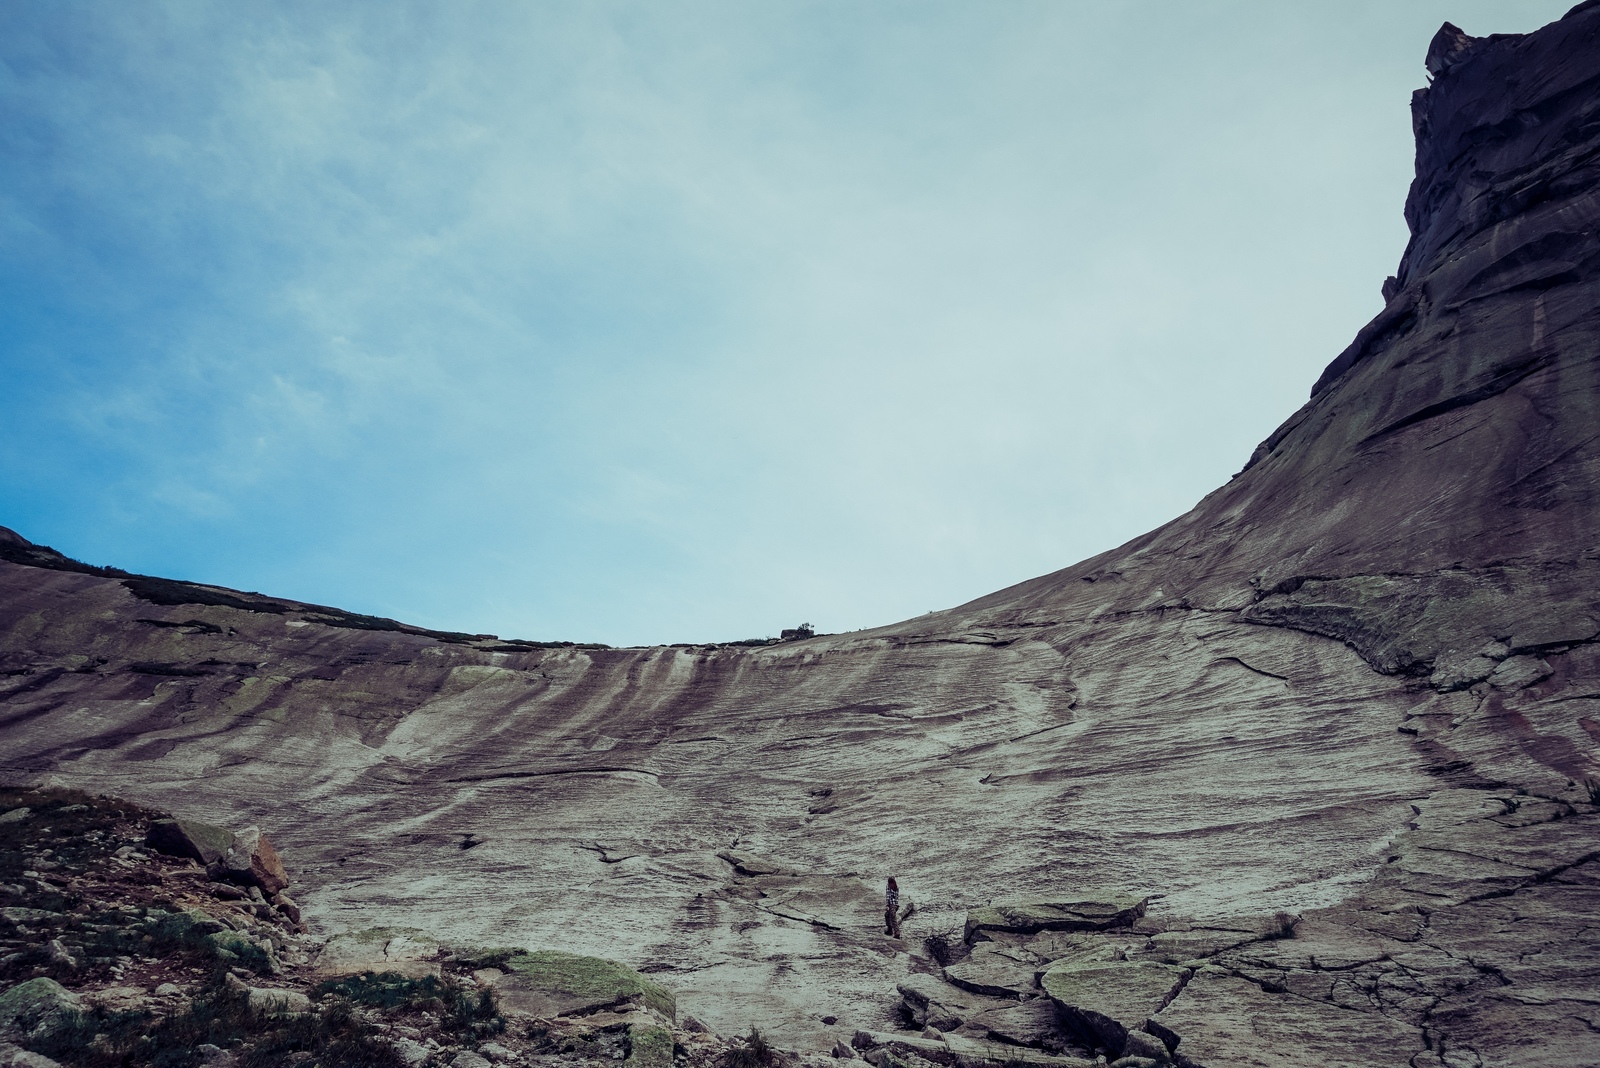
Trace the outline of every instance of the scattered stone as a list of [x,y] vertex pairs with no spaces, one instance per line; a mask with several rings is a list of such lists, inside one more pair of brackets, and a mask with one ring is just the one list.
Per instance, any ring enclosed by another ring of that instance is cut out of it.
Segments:
[[63,919],[63,914],[51,911],[17,906],[13,907],[0,908],[0,917],[15,924],[21,924],[57,921]]
[[449,1063],[452,1068],[491,1068],[491,1062],[479,1054],[466,1050],[462,1050],[455,1055]]
[[479,1052],[494,1061],[507,1061],[517,1059],[518,1053],[498,1043],[490,1041],[481,1043],[479,1047]]
[[176,984],[169,982],[165,982],[156,987],[154,993],[158,997],[166,997],[181,996],[184,990]]
[[273,895],[272,902],[277,910],[292,922],[297,924],[301,922],[301,911],[298,905],[286,892],[281,891]]

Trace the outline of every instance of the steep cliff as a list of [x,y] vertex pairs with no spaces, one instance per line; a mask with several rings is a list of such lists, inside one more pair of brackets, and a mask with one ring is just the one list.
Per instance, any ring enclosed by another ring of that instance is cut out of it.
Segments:
[[[429,631],[272,598],[81,569],[16,537],[0,545],[0,771],[263,824],[299,859],[307,921],[326,929],[390,922],[433,928],[444,938],[539,944],[628,961],[677,989],[683,1008],[730,1032],[755,1023],[819,1049],[853,1026],[878,1027],[922,937],[959,927],[968,907],[1000,896],[1125,891],[1156,895],[1142,937],[1285,911],[1305,915],[1296,937],[1197,954],[1163,1018],[1192,1064],[1572,1064],[1600,1062],[1600,951],[1588,925],[1600,898],[1600,820],[1583,783],[1600,772],[1600,9],[1591,2],[1535,34],[1474,39],[1446,25],[1427,55],[1433,83],[1413,98],[1418,173],[1405,207],[1413,236],[1379,313],[1236,477],[1178,520],[1102,556],[956,608],[878,630],[757,648],[554,649]],[[894,873],[918,904],[903,946],[882,936],[879,886]]]

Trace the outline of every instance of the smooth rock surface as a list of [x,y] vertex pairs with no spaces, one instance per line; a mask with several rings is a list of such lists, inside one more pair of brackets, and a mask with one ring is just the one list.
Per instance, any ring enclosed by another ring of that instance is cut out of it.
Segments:
[[[556,946],[646,969],[720,1032],[760,1024],[785,1044],[828,1049],[838,1027],[879,1028],[923,938],[956,934],[968,909],[1001,900],[1064,901],[1091,888],[1153,898],[1147,922],[1228,923],[1281,910],[1307,917],[1299,938],[1193,950],[1208,964],[1158,1016],[1199,1064],[1488,1064],[1564,1068],[1589,1058],[1600,980],[1584,918],[1597,910],[1595,815],[1583,781],[1600,777],[1600,248],[1600,8],[1584,6],[1538,33],[1481,38],[1446,32],[1429,52],[1437,75],[1413,100],[1418,172],[1405,206],[1412,238],[1379,312],[1237,476],[1170,524],[1097,557],[949,610],[870,631],[754,648],[557,649],[440,633],[293,601],[87,568],[0,531],[0,777],[54,781],[265,827],[295,857],[305,921],[320,931],[419,925],[450,942]],[[890,873],[920,905],[899,943],[883,936],[873,899]],[[1304,938],[1347,963],[1336,977],[1293,945]]]

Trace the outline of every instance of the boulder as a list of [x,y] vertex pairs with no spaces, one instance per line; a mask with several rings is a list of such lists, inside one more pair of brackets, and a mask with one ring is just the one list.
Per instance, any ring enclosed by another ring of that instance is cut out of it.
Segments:
[[234,840],[233,832],[225,828],[195,820],[167,819],[153,821],[145,837],[145,844],[156,851],[169,855],[191,859],[205,865],[221,862],[227,857]]
[[0,1068],[64,1068],[59,1062],[40,1054],[28,1051],[10,1043],[0,1042]]
[[70,1014],[84,1011],[85,1005],[82,999],[52,979],[41,977],[18,984],[0,994],[0,1032],[16,1031],[25,1033],[52,1026]]
[[1076,963],[1054,966],[1040,978],[1040,985],[1061,1010],[1065,1022],[1097,1040],[1116,1055],[1125,1049],[1129,1031],[1141,1027],[1170,1003],[1190,973],[1187,969],[1148,960],[1089,963]]
[[496,994],[502,1008],[544,1018],[585,1014],[629,1003],[641,1003],[668,1021],[676,1021],[675,995],[630,968],[610,960],[552,951],[517,954],[506,962],[507,975],[496,984]]
[[1130,926],[1144,914],[1149,899],[1125,894],[1105,894],[1078,899],[1054,901],[1028,901],[994,904],[969,910],[965,930],[966,940],[971,944],[988,931],[1027,933],[1047,931],[1100,930]]
[[391,1040],[391,1044],[400,1061],[408,1068],[419,1068],[426,1063],[430,1056],[429,1048],[416,1040],[406,1037],[402,1037]]
[[289,878],[276,851],[257,827],[251,827],[233,836],[231,845],[222,861],[224,872],[229,880],[244,886],[255,885],[269,896],[284,890],[289,884]]
[[284,989],[251,987],[247,993],[247,1005],[251,1015],[259,1017],[275,1017],[307,1013],[311,1011],[311,1004],[308,996],[298,991]]

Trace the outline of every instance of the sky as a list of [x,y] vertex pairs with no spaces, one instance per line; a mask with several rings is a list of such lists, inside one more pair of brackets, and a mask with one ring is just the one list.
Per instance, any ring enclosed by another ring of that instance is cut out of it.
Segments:
[[1413,166],[1409,105],[1429,39],[1446,18],[1473,34],[1530,31],[1560,16],[1573,0],[1341,0],[1337,3],[813,0],[746,2],[65,2],[0,6],[0,524],[87,562],[285,596],[452,630],[620,645],[761,638],[806,621],[829,633],[880,625],[959,603],[1104,551],[1178,516],[1236,471],[1372,315],[1408,238],[1401,211]]

